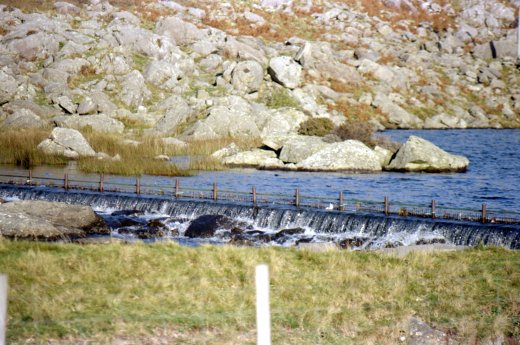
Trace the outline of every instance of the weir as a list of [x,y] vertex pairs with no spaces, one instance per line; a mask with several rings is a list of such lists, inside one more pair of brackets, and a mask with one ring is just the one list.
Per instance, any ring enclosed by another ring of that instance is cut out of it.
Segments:
[[237,203],[187,199],[177,199],[170,197],[137,195],[118,193],[104,193],[76,190],[65,190],[56,188],[24,186],[0,185],[0,198],[18,198],[24,200],[43,200],[85,205],[89,205],[98,210],[122,210],[133,209],[148,212],[156,212],[176,217],[192,219],[205,214],[224,215],[234,219],[247,220],[256,227],[266,229],[277,229],[299,227],[312,229],[318,234],[348,234],[351,238],[356,236],[375,239],[396,235],[413,237],[418,234],[442,237],[452,244],[473,246],[478,244],[495,245],[513,249],[520,249],[520,225],[485,224],[438,219],[392,216],[378,214],[312,209],[300,209],[288,206],[266,206],[258,207]]

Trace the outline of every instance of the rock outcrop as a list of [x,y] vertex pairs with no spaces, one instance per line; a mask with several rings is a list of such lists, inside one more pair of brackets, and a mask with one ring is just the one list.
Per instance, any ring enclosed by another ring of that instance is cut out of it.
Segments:
[[466,157],[450,154],[424,139],[415,136],[411,136],[406,143],[401,146],[395,157],[390,163],[387,168],[388,170],[414,172],[420,171],[425,172],[458,172],[465,171],[469,165],[469,161]]
[[[45,129],[54,126],[121,134],[131,139],[143,134],[180,139],[189,142],[233,137],[261,139],[271,149],[278,152],[289,139],[297,135],[300,124],[312,117],[328,118],[337,126],[361,114],[379,129],[392,128],[437,129],[460,128],[520,128],[520,72],[516,64],[517,23],[513,4],[499,1],[463,0],[456,6],[447,2],[410,0],[404,1],[378,1],[379,10],[369,15],[362,0],[346,6],[340,1],[332,0],[319,5],[319,11],[298,1],[269,1],[233,2],[220,6],[206,6],[195,1],[188,7],[172,1],[160,1],[153,5],[154,18],[149,18],[152,4],[144,3],[131,7],[120,0],[115,7],[108,2],[92,1],[84,4],[56,1],[55,12],[45,12],[35,4],[31,9],[21,2],[22,10],[0,5],[0,130]],[[290,143],[280,158],[289,165],[302,160],[304,156],[289,158]],[[260,15],[262,11],[283,11],[283,18]],[[269,165],[278,167],[281,161],[271,161]]]

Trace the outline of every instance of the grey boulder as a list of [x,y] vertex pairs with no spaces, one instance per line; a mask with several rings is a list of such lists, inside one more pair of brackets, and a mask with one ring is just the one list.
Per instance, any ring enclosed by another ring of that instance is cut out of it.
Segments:
[[195,25],[184,21],[176,17],[166,17],[158,23],[156,32],[160,35],[162,35],[173,39],[176,44],[180,45],[184,45],[192,43],[197,41],[202,40],[208,36],[205,31],[196,27]]
[[302,73],[302,67],[297,63],[290,57],[286,56],[281,56],[270,59],[269,66],[268,70],[273,80],[277,82],[287,88],[293,89],[298,87],[300,85]]
[[422,128],[423,122],[420,118],[413,114],[407,111],[397,104],[392,101],[389,97],[381,93],[378,93],[375,98],[372,104],[380,109],[383,114],[387,115],[389,122],[399,128]]
[[160,133],[167,133],[171,132],[175,130],[179,124],[183,123],[186,119],[190,117],[192,113],[191,109],[187,103],[182,97],[178,96],[171,96],[168,100],[168,104],[166,112],[163,117],[160,118],[153,128],[153,132]]
[[90,206],[71,205],[66,203],[42,201],[17,201],[0,204],[0,235],[10,238],[47,240],[66,239],[73,237],[83,237],[88,234],[108,233],[109,230],[103,220],[94,212]]
[[233,70],[232,75],[232,84],[235,89],[244,93],[250,93],[255,92],[259,90],[263,80],[263,68],[258,62],[254,61],[242,61],[244,62],[239,62]]
[[317,171],[381,171],[382,169],[379,156],[372,150],[361,142],[354,140],[347,140],[347,141],[335,143],[329,145],[297,164],[297,168],[302,170]]
[[271,151],[259,149],[255,149],[255,150],[239,152],[233,155],[222,158],[222,163],[226,165],[232,166],[251,167],[256,167],[264,165],[272,165],[272,161],[277,159],[275,151]]
[[465,157],[451,154],[441,149],[432,143],[419,137],[414,136],[410,136],[406,143],[401,146],[395,157],[388,166],[388,170],[416,172],[418,171],[431,172],[462,172],[466,170],[469,164],[469,160]]
[[290,139],[284,144],[280,154],[280,160],[286,163],[298,163],[304,160],[310,156],[321,150],[329,144],[323,142],[322,138],[313,136],[306,136],[300,135],[294,137]]
[[55,155],[61,155],[70,158],[78,158],[81,156],[95,156],[95,152],[80,132],[74,129],[62,128],[58,127],[53,130],[49,138],[41,142],[37,147],[40,150],[46,154]]
[[7,118],[1,123],[0,127],[7,129],[19,129],[40,128],[44,128],[48,124],[33,112],[31,110],[22,108],[7,116]]
[[81,116],[77,115],[67,116],[60,116],[53,119],[54,123],[61,127],[79,129],[89,128],[91,130],[95,132],[110,133],[122,133],[124,130],[124,124],[120,121],[110,117],[104,114],[99,114],[95,115],[89,115]]
[[217,105],[210,108],[208,116],[203,120],[199,121],[182,134],[194,140],[200,140],[215,139],[229,137],[240,137],[257,138],[261,135],[255,122],[255,118],[249,112],[245,112],[240,109],[233,106],[232,103],[227,105]]

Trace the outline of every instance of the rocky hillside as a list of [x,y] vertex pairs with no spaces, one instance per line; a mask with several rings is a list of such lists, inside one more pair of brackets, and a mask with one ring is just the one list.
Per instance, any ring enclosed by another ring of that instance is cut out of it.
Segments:
[[70,2],[27,1],[24,5],[6,0],[0,8],[0,128],[5,129],[62,127],[121,134],[130,138],[149,134],[179,144],[176,140],[192,141],[234,137],[258,138],[276,151],[283,146],[283,138],[297,133],[301,124],[312,118],[328,118],[335,127],[347,123],[368,121],[378,128],[487,128],[520,127],[520,73],[517,66],[517,22],[514,2],[477,0],[437,1],[408,0],[330,1],[259,0],[239,2],[193,1],[134,1],[114,0],[112,4],[96,0],[88,2],[77,0]]

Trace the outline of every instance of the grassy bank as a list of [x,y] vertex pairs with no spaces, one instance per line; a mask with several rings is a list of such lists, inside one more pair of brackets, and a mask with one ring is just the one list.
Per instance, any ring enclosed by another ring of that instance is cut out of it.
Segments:
[[0,272],[8,273],[10,282],[8,333],[9,343],[40,343],[49,339],[61,339],[54,343],[75,343],[82,339],[93,339],[98,343],[113,343],[114,339],[133,339],[128,343],[146,343],[148,338],[163,339],[167,343],[220,344],[255,343],[254,268],[257,263],[269,263],[271,274],[272,318],[274,343],[295,344],[396,344],[410,316],[414,315],[468,344],[500,334],[512,337],[520,333],[520,253],[496,248],[433,254],[417,253],[398,258],[371,253],[337,251],[321,253],[275,248],[258,249],[225,247],[186,248],[173,244],[139,245],[80,245],[13,242],[0,239]]

